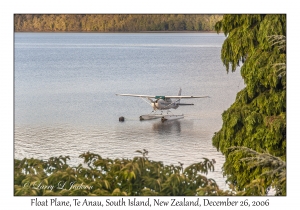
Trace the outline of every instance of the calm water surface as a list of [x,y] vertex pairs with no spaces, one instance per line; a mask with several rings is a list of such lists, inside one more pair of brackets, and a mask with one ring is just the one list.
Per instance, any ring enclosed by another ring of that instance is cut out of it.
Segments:
[[[221,114],[234,102],[236,94],[244,85],[239,72],[227,73],[220,59],[221,46],[225,38],[224,35],[191,33],[151,34],[146,33],[138,34],[34,33],[15,33],[15,136],[14,140],[15,152],[15,158],[33,157],[44,159],[55,156],[64,155],[69,155],[71,159],[70,164],[76,165],[83,162],[77,156],[88,151],[99,154],[105,158],[132,158],[136,155],[135,150],[148,149],[150,159],[170,164],[184,163],[184,166],[201,161],[203,157],[213,158],[217,161],[215,171],[207,175],[215,179],[220,187],[225,188],[225,180],[222,175],[221,168],[225,158],[212,145],[211,141],[213,134],[221,128],[222,122]],[[204,99],[181,100],[183,102],[194,103],[194,106],[186,106],[171,111],[175,114],[185,114],[184,119],[162,123],[158,120],[148,121],[139,121],[139,115],[151,113],[152,108],[141,99],[137,98],[115,96],[116,93],[124,93],[158,95],[177,95],[181,86],[183,95],[208,95],[212,98]],[[125,116],[125,123],[117,121],[120,116]]]

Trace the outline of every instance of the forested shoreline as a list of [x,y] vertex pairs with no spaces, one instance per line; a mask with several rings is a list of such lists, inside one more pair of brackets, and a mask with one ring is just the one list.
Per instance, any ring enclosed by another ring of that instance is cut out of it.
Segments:
[[14,14],[14,28],[15,32],[204,32],[215,31],[214,24],[222,19],[222,15],[192,14]]

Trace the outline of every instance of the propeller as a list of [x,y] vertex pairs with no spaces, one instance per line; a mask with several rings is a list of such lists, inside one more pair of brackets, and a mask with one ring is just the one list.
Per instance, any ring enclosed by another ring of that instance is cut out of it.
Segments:
[[159,99],[153,100],[149,97],[147,98],[151,103],[150,104],[153,108],[153,110],[155,110],[159,108],[156,106],[156,102],[157,103]]

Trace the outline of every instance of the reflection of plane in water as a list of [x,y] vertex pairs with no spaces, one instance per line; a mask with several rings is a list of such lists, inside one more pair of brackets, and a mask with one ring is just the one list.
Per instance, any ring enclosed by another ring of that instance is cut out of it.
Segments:
[[164,123],[157,122],[153,124],[152,129],[152,130],[162,134],[170,133],[172,132],[181,133],[181,123],[180,121],[176,121],[168,122],[168,121]]
[[[180,100],[182,99],[203,98],[209,98],[209,96],[181,96],[181,87],[178,94],[178,96],[161,96],[147,95],[127,94],[115,94],[118,96],[124,96],[139,97],[141,98],[152,106],[153,110],[150,114],[140,116],[140,120],[148,120],[160,118],[162,122],[169,120],[180,119],[184,117],[183,114],[181,115],[168,114],[170,109],[176,109],[180,106],[195,105],[192,103],[181,103]],[[163,110],[167,110],[167,114],[163,114]],[[158,110],[162,111],[158,114],[155,112]],[[174,99],[176,100],[171,100]]]

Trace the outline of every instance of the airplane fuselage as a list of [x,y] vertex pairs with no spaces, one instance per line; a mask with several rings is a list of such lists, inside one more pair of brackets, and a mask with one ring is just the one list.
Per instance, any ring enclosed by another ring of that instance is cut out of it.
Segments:
[[170,99],[160,99],[156,100],[157,101],[151,103],[152,108],[155,110],[167,110],[172,108],[173,109],[177,109],[179,105],[175,103]]

